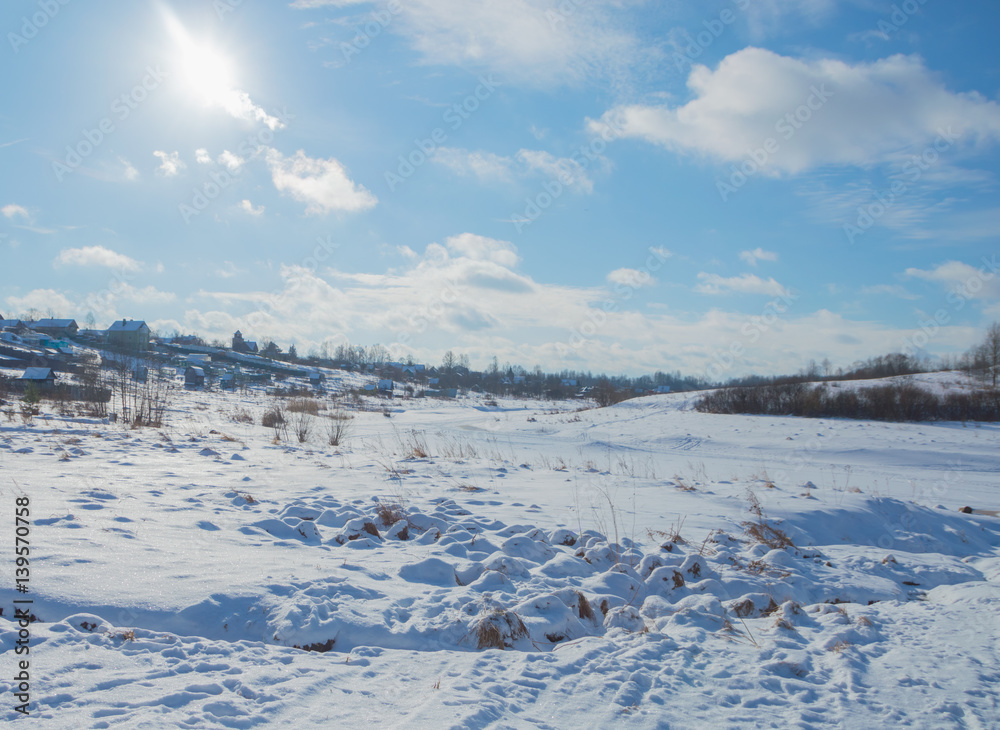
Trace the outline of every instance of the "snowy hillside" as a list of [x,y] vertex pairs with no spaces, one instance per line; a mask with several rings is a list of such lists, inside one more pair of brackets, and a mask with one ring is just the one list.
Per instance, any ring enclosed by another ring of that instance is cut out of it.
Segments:
[[[139,430],[46,412],[29,425],[7,418],[0,425],[0,471],[5,509],[31,498],[31,592],[15,592],[13,549],[4,548],[0,633],[6,649],[19,640],[13,601],[30,597],[31,712],[46,727],[339,727],[355,721],[391,727],[509,728],[799,726],[995,727],[1000,718],[1000,429],[996,425],[904,424],[703,414],[685,394],[650,397],[577,413],[572,403],[394,400],[390,419],[379,412],[355,412],[346,442],[328,446],[329,410],[310,418],[307,441],[258,425],[275,398],[183,391],[163,430]],[[3,718],[14,718],[14,654],[5,651]]]

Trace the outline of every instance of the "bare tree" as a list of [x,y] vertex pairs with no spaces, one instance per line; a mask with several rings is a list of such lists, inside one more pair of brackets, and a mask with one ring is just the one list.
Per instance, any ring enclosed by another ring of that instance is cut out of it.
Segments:
[[991,381],[993,389],[997,388],[998,372],[1000,369],[1000,322],[994,322],[989,328],[985,339],[982,345],[982,350],[987,377]]

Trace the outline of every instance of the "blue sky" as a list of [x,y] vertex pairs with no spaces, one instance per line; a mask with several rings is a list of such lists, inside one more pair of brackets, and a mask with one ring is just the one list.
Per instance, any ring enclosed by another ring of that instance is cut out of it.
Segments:
[[793,371],[826,357],[836,366],[891,350],[943,356],[966,350],[1000,314],[998,168],[1000,60],[994,48],[1000,8],[993,2],[834,0],[728,0],[693,3],[628,0],[347,0],[136,2],[37,0],[5,3],[0,13],[3,91],[0,115],[0,311],[10,317],[32,309],[106,326],[117,317],[144,318],[160,333],[195,332],[228,340],[234,330],[308,351],[345,342],[386,345],[394,354],[436,364],[449,347],[482,367],[491,356],[530,367],[633,373],[670,370],[712,377]]

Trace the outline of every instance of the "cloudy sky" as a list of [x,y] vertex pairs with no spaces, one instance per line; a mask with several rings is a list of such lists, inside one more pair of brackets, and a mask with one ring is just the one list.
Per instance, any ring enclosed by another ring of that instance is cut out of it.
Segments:
[[120,316],[147,320],[159,333],[188,332],[228,339],[234,330],[306,351],[343,342],[386,345],[396,354],[435,364],[450,347],[482,367],[490,356],[531,367],[633,373],[672,370],[713,377],[795,371],[812,359],[846,366],[859,358],[900,350],[939,355],[964,351],[1000,313],[998,170],[1000,62],[995,43],[1000,7],[993,1],[882,0],[332,0],[143,2],[15,0],[0,9],[2,84],[0,114],[0,311],[10,318],[30,310],[106,325]]

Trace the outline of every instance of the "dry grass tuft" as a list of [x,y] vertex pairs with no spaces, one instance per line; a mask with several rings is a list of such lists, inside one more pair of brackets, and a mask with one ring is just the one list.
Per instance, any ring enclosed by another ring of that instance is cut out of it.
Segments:
[[692,492],[697,491],[695,487],[686,483],[683,477],[679,475],[675,474],[674,477],[675,486],[678,490],[686,492]]
[[596,620],[595,613],[590,603],[583,593],[577,592],[578,600],[578,612],[579,618],[593,621]]
[[527,628],[518,615],[499,606],[495,606],[484,610],[483,614],[477,618],[472,627],[472,632],[477,641],[477,648],[480,650],[493,648],[503,650],[507,648],[513,648],[513,643],[518,640],[530,636]]
[[362,530],[367,533],[380,540],[381,540],[380,534],[375,524],[371,522],[365,522],[362,527]]
[[756,517],[756,521],[748,521],[741,523],[746,535],[753,541],[767,546],[772,549],[782,549],[794,546],[793,542],[783,531],[769,523],[762,506],[753,491],[748,488],[747,493],[747,500],[750,513]]
[[253,424],[255,420],[252,414],[248,409],[241,407],[237,407],[233,412],[231,416],[231,420],[237,423]]
[[292,413],[304,413],[315,416],[319,415],[320,406],[316,400],[309,398],[297,398],[290,400],[287,406],[287,410]]
[[677,521],[666,531],[661,530],[647,529],[647,535],[651,542],[656,542],[660,544],[661,549],[672,552],[674,546],[687,543],[680,533],[683,526],[685,518],[679,517]]
[[406,519],[406,515],[403,506],[398,502],[392,502],[380,501],[376,507],[376,514],[379,520],[385,527],[389,527],[402,520]]
[[114,634],[114,639],[115,638],[130,642],[134,642],[136,640],[135,629],[129,629],[131,630],[118,632],[117,634]]
[[429,448],[423,434],[413,431],[407,444],[407,458],[414,459],[424,459],[429,458]]

